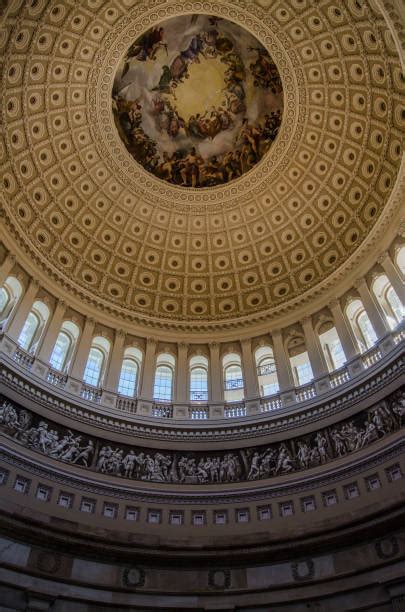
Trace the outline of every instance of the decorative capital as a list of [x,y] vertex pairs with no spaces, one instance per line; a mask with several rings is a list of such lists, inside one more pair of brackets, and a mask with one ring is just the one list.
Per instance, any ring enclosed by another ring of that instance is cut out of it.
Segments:
[[333,299],[328,303],[328,307],[332,310],[339,308],[340,308],[340,302],[337,298]]
[[389,258],[389,255],[387,251],[386,251],[382,253],[377,259],[378,264],[382,265],[387,258]]
[[121,339],[125,338],[125,332],[121,329],[117,329],[115,333],[115,335],[117,339]]

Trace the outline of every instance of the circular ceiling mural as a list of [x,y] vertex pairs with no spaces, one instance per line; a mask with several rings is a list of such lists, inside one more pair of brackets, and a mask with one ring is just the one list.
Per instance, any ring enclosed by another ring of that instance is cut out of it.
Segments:
[[282,117],[283,101],[282,83],[276,66],[268,52],[251,34],[234,23],[222,18],[199,14],[182,16],[168,20],[146,32],[131,45],[119,66],[114,81],[112,106],[117,129],[128,151],[147,171],[168,182],[179,186],[199,188],[227,183],[241,176],[255,166],[271,146],[278,133]]

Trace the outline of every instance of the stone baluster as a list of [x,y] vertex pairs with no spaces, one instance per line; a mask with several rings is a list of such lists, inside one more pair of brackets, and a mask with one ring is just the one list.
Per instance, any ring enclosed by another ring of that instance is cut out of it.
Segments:
[[79,339],[78,346],[71,370],[71,377],[77,379],[82,380],[90,350],[95,328],[95,321],[91,318],[87,318],[81,335]]
[[220,358],[220,345],[217,343],[210,343],[209,346],[210,353],[209,372],[209,392],[210,390],[209,398],[211,402],[222,402],[224,397],[223,383],[222,368]]
[[108,369],[105,386],[108,391],[113,392],[117,392],[122,366],[124,351],[125,333],[121,330],[116,330]]
[[140,396],[145,399],[152,400],[155,371],[156,353],[157,341],[152,338],[147,338],[146,349],[143,363],[142,374],[142,379],[140,387],[141,391]]
[[254,358],[252,352],[252,347],[251,338],[241,340],[242,358],[242,364],[244,380],[245,394],[246,398],[250,399],[259,397],[259,387],[256,367],[254,362]]
[[66,310],[66,304],[63,300],[57,301],[57,303],[45,333],[42,340],[38,354],[38,358],[45,363],[49,363],[50,358],[61,327]]
[[39,289],[39,282],[35,279],[31,279],[28,287],[19,304],[19,306],[16,310],[6,326],[6,330],[8,326],[8,334],[13,340],[17,341],[29,313],[31,309]]
[[389,330],[389,327],[381,307],[371,293],[364,278],[356,280],[355,286],[358,291],[364,307],[378,338],[385,336]]
[[388,279],[399,298],[405,306],[405,285],[398,270],[392,261],[390,257],[388,252],[385,252],[379,257],[378,262],[382,267]]
[[14,266],[16,261],[15,256],[10,253],[9,252],[0,267],[0,287],[4,285],[4,283],[11,272]]
[[185,343],[179,343],[178,346],[176,368],[176,378],[175,395],[174,400],[178,403],[188,403],[189,399],[188,393],[189,385],[189,377],[188,354],[189,346]]

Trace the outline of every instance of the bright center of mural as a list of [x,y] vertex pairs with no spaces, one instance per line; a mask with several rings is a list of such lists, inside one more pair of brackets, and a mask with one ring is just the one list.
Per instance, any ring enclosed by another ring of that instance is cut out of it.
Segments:
[[224,91],[225,87],[225,78],[226,66],[217,59],[202,58],[199,63],[194,63],[190,65],[188,72],[188,79],[180,83],[175,91],[175,95],[173,105],[178,115],[187,121],[194,115],[202,116],[207,112],[226,104]]
[[118,67],[114,82],[112,106],[117,129],[128,151],[145,169],[159,178],[175,185],[197,188],[227,183],[241,176],[255,166],[270,148],[277,135],[282,120],[283,98],[282,83],[276,66],[266,49],[249,33],[234,23],[217,17],[205,15],[191,15],[171,19],[148,31],[133,43]]

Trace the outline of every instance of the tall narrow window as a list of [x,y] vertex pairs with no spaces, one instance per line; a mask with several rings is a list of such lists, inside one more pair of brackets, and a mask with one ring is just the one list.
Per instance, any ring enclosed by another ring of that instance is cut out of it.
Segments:
[[92,347],[90,350],[85,370],[83,377],[84,382],[94,386],[98,386],[100,379],[104,363],[104,354],[102,350],[98,348]]
[[46,304],[40,301],[35,301],[30,312],[27,317],[18,339],[18,342],[21,347],[28,352],[34,354],[45,326],[50,314],[49,309]]
[[226,402],[239,401],[244,398],[244,383],[240,356],[236,353],[228,353],[223,358],[223,368],[224,390],[224,397]]
[[123,359],[118,387],[118,393],[131,397],[137,396],[139,374],[142,361],[142,352],[136,347],[130,346],[125,349]]
[[378,301],[384,313],[390,329],[394,329],[402,319],[404,315],[404,308],[401,301],[391,284],[388,278],[385,274],[382,274],[373,281],[372,290]]
[[264,346],[256,349],[255,354],[256,366],[260,392],[261,397],[278,393],[279,389],[277,371],[272,348],[268,346]]
[[120,377],[118,388],[118,393],[128,396],[134,396],[136,391],[137,378],[138,374],[138,366],[136,362],[132,359],[127,358],[123,360]]
[[28,315],[20,334],[18,341],[20,345],[24,350],[28,351],[31,345],[36,332],[39,327],[40,323],[39,317],[33,312],[30,312]]
[[97,336],[93,338],[86,366],[83,377],[83,381],[88,384],[94,386],[101,386],[105,372],[110,348],[110,342],[105,338],[101,336]]
[[289,355],[291,367],[295,384],[297,387],[308,383],[313,380],[313,373],[305,342],[304,337],[298,334],[289,339],[286,347]]
[[80,333],[79,327],[73,322],[69,320],[65,320],[62,324],[49,361],[50,364],[54,369],[67,372],[74,350],[77,341]]
[[349,303],[346,309],[346,315],[355,335],[361,352],[363,352],[373,346],[377,341],[377,337],[373,327],[361,301],[358,298]]
[[173,388],[174,372],[175,360],[173,356],[169,354],[161,354],[157,357],[156,366],[153,396],[155,400],[162,401],[171,401],[173,394]]
[[396,265],[403,275],[405,275],[405,246],[401,246],[398,250],[396,254],[395,261]]
[[208,401],[208,361],[206,357],[202,356],[193,356],[190,360],[190,401],[204,402]]
[[0,290],[0,316],[2,315],[6,308],[7,304],[8,304],[10,299],[10,295],[7,290],[3,287],[1,287]]
[[50,359],[50,365],[54,368],[58,370],[63,370],[72,342],[71,337],[65,332],[61,331],[58,336]]
[[14,277],[10,276],[5,280],[3,287],[0,288],[0,329],[4,326],[11,313],[15,307],[22,293],[22,286],[20,282]]
[[[346,357],[336,329],[331,323],[323,325],[320,329],[319,338],[323,353],[328,366],[328,370],[331,372],[343,366],[346,362]],[[329,328],[324,331],[320,331],[326,328]]]

